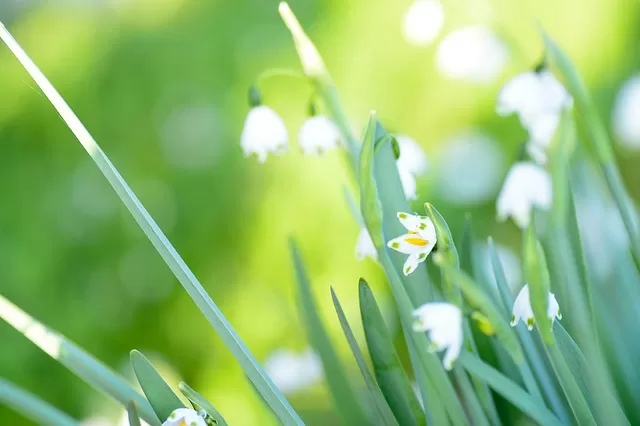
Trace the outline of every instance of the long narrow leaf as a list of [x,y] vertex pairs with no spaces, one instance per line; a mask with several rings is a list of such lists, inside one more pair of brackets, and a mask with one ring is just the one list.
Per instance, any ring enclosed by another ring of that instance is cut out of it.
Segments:
[[363,410],[360,402],[354,393],[347,379],[347,375],[320,318],[312,292],[310,282],[303,263],[299,250],[292,237],[290,243],[291,254],[297,280],[301,313],[311,344],[318,353],[322,361],[326,375],[328,385],[332,395],[335,405],[346,424],[367,424],[369,420]]
[[79,426],[79,423],[68,415],[27,391],[1,378],[0,379],[0,402],[6,405],[30,420],[43,425],[52,426]]
[[4,26],[0,22],[0,37],[6,44],[40,88],[109,182],[145,234],[192,299],[229,349],[265,399],[274,410],[283,423],[287,425],[301,425],[302,421],[283,395],[275,386],[217,306],[202,286],[161,230],[85,127],[57,91]]
[[127,406],[127,415],[129,423],[129,426],[141,426],[140,418],[138,412],[135,402],[131,401]]
[[130,401],[135,401],[144,420],[154,426],[160,424],[149,403],[123,378],[79,347],[61,335],[42,324],[2,296],[0,294],[0,317],[34,343],[35,345],[68,369],[95,389],[119,402],[125,407]]

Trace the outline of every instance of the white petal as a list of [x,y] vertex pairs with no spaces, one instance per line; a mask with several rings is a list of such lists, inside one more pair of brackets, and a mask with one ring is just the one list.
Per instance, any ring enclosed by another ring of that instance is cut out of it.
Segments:
[[376,249],[369,233],[366,228],[361,228],[356,244],[356,256],[359,261],[362,261],[367,256],[376,261],[377,261],[378,257]]
[[435,243],[435,241],[429,241],[424,239],[418,234],[405,234],[390,240],[387,244],[387,246],[392,249],[401,253],[410,255],[413,254],[417,254],[424,251],[431,245]]
[[513,306],[512,313],[512,317],[511,326],[515,326],[521,319],[531,331],[532,327],[532,323],[528,320],[535,318],[531,306],[528,285],[525,285],[520,291],[517,296]]
[[498,97],[496,111],[500,115],[505,116],[510,114],[517,113],[530,101],[538,97],[538,81],[535,72],[526,72],[518,75],[505,84]]
[[437,351],[446,350],[443,362],[446,369],[451,369],[453,363],[458,356],[460,352],[463,341],[462,320],[462,314],[459,308],[455,305],[444,302],[426,303],[413,312],[416,319],[414,326],[414,331],[428,331],[430,343],[429,351]]
[[404,135],[394,135],[400,149],[400,155],[396,162],[397,166],[400,171],[405,171],[415,176],[421,175],[426,171],[428,164],[427,156],[426,155],[418,143],[411,137]]
[[332,121],[323,116],[314,116],[307,119],[303,124],[299,133],[298,141],[302,149],[305,154],[320,154],[339,146],[341,138],[338,129]]
[[614,104],[612,122],[613,131],[616,136],[616,140],[624,147],[632,149],[640,149],[640,74],[636,74],[624,83],[617,95]]
[[399,169],[398,171],[406,200],[417,200],[416,188],[417,188],[416,180],[413,174],[412,174],[407,171]]
[[265,161],[268,153],[281,154],[287,150],[288,140],[288,134],[284,122],[275,111],[264,105],[252,108],[249,112],[246,119],[241,136],[241,146],[246,156],[254,154],[258,155],[258,159],[261,163]]
[[557,128],[560,118],[559,114],[553,113],[546,114],[539,115],[532,123],[522,123],[529,132],[532,142],[543,148],[548,148],[550,145]]
[[426,331],[438,328],[445,327],[450,324],[455,325],[461,321],[461,312],[459,308],[452,304],[444,302],[430,302],[422,305],[413,312],[414,317],[416,317],[416,322],[417,328],[421,331]]
[[547,210],[550,208],[552,200],[552,187],[551,178],[547,171],[534,163],[524,162],[520,162],[515,164],[508,173],[503,187],[497,199],[497,211],[499,220],[505,220],[508,216],[513,217],[519,227],[524,228],[529,223],[531,211],[534,206],[540,209]]
[[553,293],[549,293],[547,311],[547,316],[552,320],[552,325],[556,318],[560,320],[562,316],[560,312],[560,308],[555,296]]
[[173,411],[169,417],[161,426],[179,426],[183,424],[190,426],[207,426],[206,422],[195,410],[188,408],[180,408]]
[[276,386],[284,393],[294,393],[305,389],[317,383],[323,377],[323,371],[322,364],[317,354],[310,348],[301,353],[296,353],[286,349],[280,349],[274,352],[265,360],[264,364],[265,370]]
[[459,338],[454,341],[450,343],[445,353],[443,360],[443,365],[446,370],[451,370],[455,361],[458,357],[460,353],[463,341],[461,332]]
[[439,0],[416,0],[410,6],[404,18],[403,25],[403,34],[406,41],[415,46],[426,45],[433,41],[439,33],[444,23],[444,11]]
[[408,255],[407,259],[403,266],[403,272],[405,276],[407,276],[413,272],[417,267],[419,265],[420,261],[417,254],[412,254]]
[[397,216],[400,222],[408,231],[420,233],[428,239],[431,237],[435,237],[435,228],[431,220],[426,216],[421,216],[408,213],[404,212],[398,212]]

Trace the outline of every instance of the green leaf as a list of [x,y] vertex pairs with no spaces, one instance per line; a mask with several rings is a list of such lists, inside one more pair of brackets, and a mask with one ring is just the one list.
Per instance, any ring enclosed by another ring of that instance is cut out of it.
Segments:
[[[425,207],[427,215],[432,221],[435,228],[437,239],[437,253],[442,256],[451,264],[458,268],[460,263],[458,254],[449,226],[444,218],[431,203],[425,203]],[[443,280],[447,301],[461,307],[461,298],[460,289],[455,285],[451,281],[446,275],[443,275]]]
[[49,426],[79,426],[79,423],[68,415],[38,397],[6,380],[0,378],[0,401],[25,417],[36,423]]
[[286,399],[268,377],[257,361],[183,260],[105,154],[78,118],[53,86],[1,23],[0,26],[0,36],[34,80],[82,145],[121,199],[140,227],[184,288],[229,349],[249,377],[283,423],[287,425],[303,425],[302,421]]
[[159,419],[164,422],[174,410],[186,407],[166,383],[147,358],[137,350],[132,350],[130,356],[133,369],[140,385],[144,393]]
[[221,426],[228,426],[228,425],[224,418],[215,408],[212,404],[188,385],[183,382],[179,382],[179,388],[180,392],[186,397],[197,410],[203,410],[215,421],[216,425]]
[[552,192],[553,196],[552,209],[553,221],[557,224],[566,224],[568,200],[571,195],[569,185],[570,158],[575,148],[576,142],[576,132],[570,110],[566,110],[561,114],[559,123],[549,149],[549,155],[548,166],[552,179]]
[[128,416],[129,426],[141,426],[140,418],[134,401],[131,401],[127,406],[127,412]]
[[362,353],[338,299],[332,287],[331,294],[335,309],[346,339],[350,347],[364,379],[366,385],[371,406],[375,408],[379,417],[376,417],[379,423],[386,425],[397,426],[398,422],[394,416],[380,388],[368,366],[363,353]]
[[327,380],[335,405],[346,424],[352,425],[363,425],[368,423],[368,419],[363,410],[360,402],[354,393],[347,379],[348,375],[344,369],[321,320],[312,294],[310,282],[302,261],[295,239],[290,238],[290,249],[297,280],[301,313],[310,342],[321,358],[324,368]]
[[31,341],[39,348],[68,369],[92,387],[102,393],[111,397],[125,406],[131,401],[135,401],[140,410],[141,417],[148,423],[154,426],[161,424],[148,402],[122,377],[63,336],[39,322],[34,318],[0,295],[0,317]]
[[498,339],[517,364],[524,362],[524,357],[519,343],[513,331],[500,312],[500,309],[485,292],[481,289],[475,281],[467,275],[450,264],[438,253],[434,258],[434,262],[442,269],[444,273],[453,283],[459,287],[466,301],[474,308],[479,310],[487,319],[495,331]]
[[568,89],[574,99],[581,122],[589,137],[587,138],[595,152],[606,181],[620,212],[629,237],[636,266],[640,269],[640,235],[637,228],[637,216],[633,209],[632,204],[623,183],[620,172],[616,164],[611,141],[604,124],[596,109],[583,81],[567,55],[546,32],[542,31],[547,57],[558,70],[564,79]]
[[541,245],[536,236],[533,225],[530,225],[525,232],[524,237],[523,251],[525,276],[529,286],[530,301],[536,322],[541,335],[545,343],[549,344],[553,343],[552,324],[547,315],[547,310],[550,288],[550,282],[549,273],[544,252]]
[[426,425],[424,414],[412,388],[407,375],[394,348],[392,339],[387,329],[374,297],[366,281],[361,279],[359,285],[361,315],[366,338],[374,369],[380,387],[391,409],[401,425]]
[[497,370],[490,366],[474,355],[463,351],[457,361],[471,374],[483,380],[500,395],[538,423],[545,426],[561,426],[562,424],[553,413],[514,382],[502,374]]

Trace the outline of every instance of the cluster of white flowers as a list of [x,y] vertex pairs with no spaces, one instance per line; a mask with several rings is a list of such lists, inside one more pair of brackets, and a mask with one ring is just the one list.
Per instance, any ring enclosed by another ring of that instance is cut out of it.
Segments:
[[206,421],[204,417],[200,415],[197,411],[189,408],[181,408],[174,410],[162,425],[163,426],[208,426]]
[[[241,146],[246,156],[257,155],[259,163],[264,163],[269,153],[280,155],[287,151],[289,138],[287,130],[283,120],[274,110],[265,105],[257,105],[250,110],[246,118],[241,136]],[[320,154],[337,147],[341,144],[341,135],[335,124],[327,117],[320,115],[315,115],[308,118],[301,126],[298,137],[298,142],[304,154]]]

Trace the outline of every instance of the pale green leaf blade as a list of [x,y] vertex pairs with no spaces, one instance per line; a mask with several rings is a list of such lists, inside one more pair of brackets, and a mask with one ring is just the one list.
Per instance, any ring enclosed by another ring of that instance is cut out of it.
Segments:
[[319,314],[311,289],[311,285],[295,240],[291,238],[290,243],[291,254],[298,285],[298,294],[302,317],[310,342],[322,360],[328,385],[336,407],[346,424],[367,424],[368,419],[363,410],[360,402],[353,391],[347,379],[348,376],[326,331]]
[[47,426],[79,426],[78,422],[65,413],[54,407],[40,398],[8,381],[0,378],[0,403],[4,404],[32,421]]
[[215,421],[217,426],[228,426],[227,422],[219,411],[207,400],[187,384],[183,382],[179,382],[179,388],[180,392],[188,399],[195,408],[199,410],[203,410]]
[[529,286],[530,300],[536,323],[542,337],[546,344],[551,344],[553,341],[553,335],[551,331],[552,324],[550,319],[547,315],[547,308],[550,289],[550,278],[545,255],[541,245],[536,236],[532,223],[527,229],[524,234],[523,247],[524,267],[526,280]]
[[135,402],[131,401],[127,406],[127,415],[129,422],[129,426],[141,426],[140,418],[138,412]]
[[131,353],[131,363],[135,374],[144,393],[159,419],[164,422],[174,410],[185,407],[182,402],[166,383],[148,359],[139,351],[133,350]]

